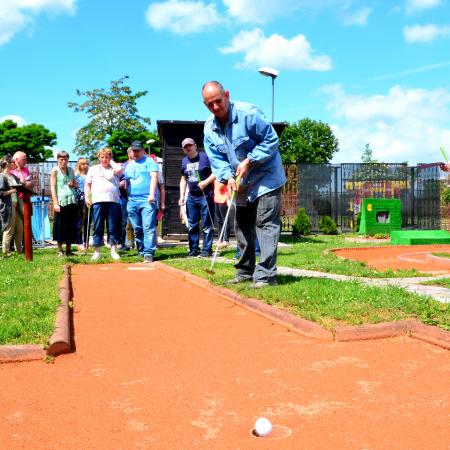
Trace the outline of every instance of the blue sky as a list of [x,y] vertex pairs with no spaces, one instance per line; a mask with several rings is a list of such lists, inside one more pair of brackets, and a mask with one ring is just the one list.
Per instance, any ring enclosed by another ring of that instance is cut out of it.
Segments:
[[140,114],[151,118],[153,128],[158,120],[203,120],[209,115],[202,102],[200,89],[204,82],[213,79],[221,81],[233,99],[256,103],[271,118],[271,80],[257,73],[260,66],[272,66],[281,72],[275,83],[275,121],[297,121],[306,117],[326,122],[332,126],[341,145],[332,162],[359,162],[366,143],[370,144],[375,159],[388,162],[432,162],[441,160],[440,145],[450,149],[450,0],[359,1],[355,0],[238,0],[170,1],[30,0],[0,0],[0,121],[13,116],[19,124],[38,122],[58,134],[58,148],[72,152],[76,130],[86,123],[86,116],[68,109],[67,102],[83,100],[74,91],[108,87],[111,80],[129,75],[128,84],[135,90],[149,90],[148,95],[139,101]]

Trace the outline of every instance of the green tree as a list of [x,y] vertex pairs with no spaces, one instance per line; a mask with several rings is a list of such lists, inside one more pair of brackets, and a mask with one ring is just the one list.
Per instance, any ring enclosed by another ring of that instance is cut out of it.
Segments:
[[[115,130],[107,140],[107,144],[112,150],[114,159],[119,162],[127,160],[127,150],[132,142],[139,139],[144,145],[145,148],[149,150],[149,152],[161,157],[161,145],[159,136],[156,131],[148,131],[146,130],[138,132],[118,130]],[[152,139],[156,142],[147,145],[147,141]]]
[[17,151],[22,151],[27,154],[27,158],[29,162],[40,162],[52,157],[53,152],[49,147],[53,146],[57,143],[56,139],[57,137],[56,133],[50,131],[41,124],[31,124],[22,126],[18,126],[16,122],[10,120],[6,120],[0,124],[0,156],[8,154],[12,155]]
[[138,109],[136,104],[138,99],[146,95],[148,91],[141,91],[133,93],[131,88],[123,83],[130,77],[125,76],[117,80],[113,80],[109,89],[99,88],[88,91],[76,91],[77,95],[83,97],[88,97],[84,103],[68,102],[68,107],[72,109],[76,112],[83,112],[87,114],[89,122],[78,131],[76,136],[75,149],[77,153],[93,157],[99,148],[106,145],[109,139],[115,131],[119,131],[137,135],[142,132],[147,130],[146,126],[150,124],[151,120],[138,114]]
[[364,163],[378,163],[378,161],[373,159],[373,154],[369,144],[368,142],[365,146],[365,148],[362,155],[361,160]]
[[329,125],[325,123],[306,118],[297,123],[289,124],[283,131],[280,138],[280,150],[282,157],[284,163],[328,163],[332,158],[334,153],[339,150],[339,145],[338,141]]

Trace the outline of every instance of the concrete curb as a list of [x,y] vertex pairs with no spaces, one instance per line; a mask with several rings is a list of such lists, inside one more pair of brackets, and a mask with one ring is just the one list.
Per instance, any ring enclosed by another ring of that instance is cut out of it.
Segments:
[[45,350],[39,345],[5,345],[0,347],[0,363],[17,362],[24,361],[43,360],[45,356]]
[[266,304],[260,300],[244,297],[231,290],[214,285],[207,280],[200,277],[169,266],[157,261],[157,266],[195,285],[208,289],[233,302],[295,332],[307,337],[325,341],[351,341],[387,338],[406,335],[450,350],[450,333],[435,326],[428,326],[414,320],[409,320],[357,326],[339,326],[332,330],[327,330],[314,322],[303,319],[279,308]]
[[71,336],[70,313],[71,286],[70,265],[64,266],[64,276],[60,284],[60,296],[61,302],[57,309],[54,330],[46,350],[40,345],[10,345],[0,346],[0,363],[40,360],[44,360],[45,356],[56,356],[63,353],[67,353],[71,351]]

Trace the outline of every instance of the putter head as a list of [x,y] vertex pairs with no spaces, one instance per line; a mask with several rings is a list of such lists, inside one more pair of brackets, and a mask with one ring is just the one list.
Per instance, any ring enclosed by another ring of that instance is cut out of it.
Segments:
[[203,269],[205,270],[205,272],[211,275],[214,275],[215,274],[214,270],[207,268]]

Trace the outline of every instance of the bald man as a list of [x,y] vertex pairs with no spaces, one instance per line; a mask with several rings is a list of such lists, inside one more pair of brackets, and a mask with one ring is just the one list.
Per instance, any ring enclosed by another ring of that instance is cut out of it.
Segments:
[[[210,81],[203,86],[202,93],[204,104],[212,114],[204,124],[204,147],[212,166],[213,172],[220,183],[227,184],[230,192],[237,190],[236,179],[240,179],[236,197],[236,214],[235,231],[241,253],[240,259],[235,265],[237,270],[236,275],[229,283],[238,283],[248,281],[253,281],[252,287],[259,288],[276,284],[276,268],[277,246],[281,229],[280,213],[281,199],[281,190],[286,181],[280,153],[278,147],[278,137],[271,123],[267,121],[259,108],[251,104],[231,101],[229,92],[217,81]],[[261,247],[260,262],[256,264],[255,249],[256,237]]]
[[[25,153],[21,151],[16,151],[13,156],[13,160],[15,164],[15,169],[10,172],[16,176],[19,180],[21,184],[28,188],[32,188],[32,178],[29,169],[26,167],[27,157]],[[23,223],[24,211],[24,204],[23,202],[24,194],[18,191],[18,207],[17,211],[21,218]],[[16,248],[16,251],[19,252],[23,251],[22,244],[23,240],[23,236],[15,237],[15,243],[20,242],[19,248]]]

